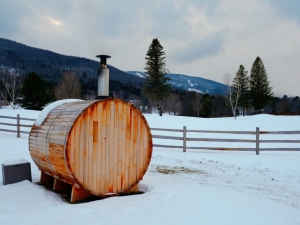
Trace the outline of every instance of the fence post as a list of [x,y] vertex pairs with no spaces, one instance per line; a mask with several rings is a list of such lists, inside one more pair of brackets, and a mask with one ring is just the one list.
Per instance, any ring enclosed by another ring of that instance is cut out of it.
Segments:
[[183,152],[186,152],[186,126],[183,126]]
[[20,114],[17,114],[17,137],[20,138]]
[[256,155],[259,155],[259,127],[256,127]]

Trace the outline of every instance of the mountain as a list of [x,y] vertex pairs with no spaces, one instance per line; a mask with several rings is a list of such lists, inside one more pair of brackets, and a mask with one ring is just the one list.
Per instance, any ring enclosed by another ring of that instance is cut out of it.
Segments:
[[[16,71],[20,74],[26,74],[30,72],[36,72],[44,79],[49,81],[58,82],[64,70],[73,70],[83,81],[90,82],[95,86],[97,82],[96,79],[100,62],[99,61],[83,58],[82,57],[68,56],[41,49],[28,46],[17,42],[2,38],[0,38],[0,68],[5,68]],[[198,77],[194,77],[180,74],[168,74],[167,76],[171,78],[170,84],[175,88],[181,90],[196,91],[200,93],[217,94],[223,94],[226,87],[225,85],[214,81]],[[119,85],[118,83],[125,84],[128,89],[131,86],[139,88],[143,85],[144,79],[147,75],[145,73],[137,71],[132,71],[124,72],[110,65],[108,65],[110,72],[110,80],[114,81],[114,86]]]
[[[190,76],[181,74],[175,74],[171,73],[166,75],[171,79],[169,82],[173,87],[180,90],[195,91],[201,93],[205,93],[213,95],[220,94],[224,94],[224,93],[226,89],[226,85],[223,84],[218,82],[207,79],[206,79],[199,77]],[[142,78],[146,78],[147,76],[144,72],[136,71],[128,71],[126,72]]]
[[[83,79],[96,78],[97,76],[100,61],[91,60],[86,58],[62,55],[50,51],[27,46],[17,42],[2,38],[0,38],[0,67],[16,71],[21,74],[25,74],[34,71],[43,77],[43,79],[57,82],[60,78],[64,70],[74,70],[78,76]],[[110,72],[110,79],[121,82],[122,83],[140,87],[143,83],[143,79],[136,76],[133,76],[110,65],[108,65]]]

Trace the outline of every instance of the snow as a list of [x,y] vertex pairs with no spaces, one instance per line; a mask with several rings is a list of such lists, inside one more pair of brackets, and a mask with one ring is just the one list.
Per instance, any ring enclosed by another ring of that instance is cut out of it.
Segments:
[[192,92],[192,91],[200,93],[204,93],[200,90],[192,88],[188,88],[187,90]]
[[136,73],[137,76],[138,74],[138,76],[143,78],[145,77],[141,74],[140,73]]
[[188,80],[189,85],[192,87],[194,86],[191,82],[191,80]]
[[[36,184],[39,180],[40,173],[30,156],[28,148],[28,135],[21,134],[21,138],[17,138],[15,133],[0,132],[0,163],[13,158],[24,158],[31,163],[32,176],[33,182],[25,181],[8,185],[2,185],[2,177],[0,173],[0,225],[21,224],[71,224],[75,225],[86,224],[155,224],[174,225],[178,224],[241,225],[279,225],[300,224],[300,152],[282,151],[275,151],[261,152],[259,156],[252,152],[195,150],[188,150],[184,154],[181,149],[172,149],[154,148],[151,162],[148,170],[139,186],[145,193],[141,195],[135,195],[123,197],[113,197],[102,200],[79,204],[70,204],[62,200],[60,196]],[[270,131],[300,130],[300,116],[278,116],[262,115],[233,118],[197,118],[150,115],[145,114],[150,127],[182,129],[183,125],[190,129],[223,130],[237,130],[254,131],[258,126],[261,130]],[[22,117],[37,118],[38,111],[19,110],[0,110],[0,115],[13,115],[19,113]],[[161,144],[178,145],[171,140],[154,139],[154,143]],[[218,138],[224,138],[225,134],[211,134],[207,136]],[[277,135],[276,139],[287,139],[292,135]],[[249,135],[233,135],[229,137],[244,139]],[[278,147],[278,144],[266,143],[267,148]],[[291,147],[299,147],[299,143],[290,143]],[[171,132],[163,135],[183,135]],[[193,137],[203,135],[187,133]],[[249,147],[253,147],[253,143],[245,143]],[[210,146],[210,143],[201,143],[201,145]],[[163,134],[160,130],[152,134]],[[267,139],[273,138],[269,135],[265,135]],[[293,139],[300,137],[296,134]]]
[[41,112],[36,120],[35,125],[37,126],[41,126],[41,125],[47,116],[52,110],[61,105],[74,102],[82,101],[84,100],[76,99],[65,99],[63,100],[59,100],[52,103],[46,106]]
[[2,165],[5,166],[13,165],[22,164],[28,163],[29,162],[25,159],[21,158],[16,158],[14,159],[10,159],[5,161]]

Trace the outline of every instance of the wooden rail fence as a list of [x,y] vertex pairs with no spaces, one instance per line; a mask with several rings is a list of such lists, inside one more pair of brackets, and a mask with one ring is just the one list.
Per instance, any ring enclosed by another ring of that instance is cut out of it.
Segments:
[[27,131],[23,131],[22,132],[21,127],[26,127],[31,128],[32,126],[33,125],[29,125],[21,124],[21,120],[34,121],[35,121],[35,119],[27,118],[21,118],[19,114],[17,114],[17,117],[4,116],[0,116],[0,118],[8,119],[12,119],[16,120],[16,123],[6,123],[0,122],[0,125],[11,126],[15,126],[16,128],[16,130],[5,129],[1,129],[0,127],[0,131],[11,132],[17,133],[17,137],[19,138],[21,133],[29,134],[29,132]]
[[[260,140],[260,135],[270,134],[273,135],[285,135],[283,134],[289,135],[300,134],[300,131],[260,131],[258,126],[255,131],[223,131],[201,130],[188,130],[185,125],[182,129],[171,129],[155,128],[151,128],[152,131],[182,132],[182,137],[175,136],[153,135],[152,136],[153,139],[161,139],[178,140],[182,140],[183,144],[178,146],[174,145],[162,145],[156,144],[152,145],[155,147],[176,148],[182,148],[184,153],[188,149],[193,149],[214,150],[224,150],[247,151],[255,151],[258,156],[260,151],[300,151],[300,148],[260,148],[260,143],[300,143],[300,139],[296,140]],[[236,142],[251,143],[255,143],[255,148],[233,148],[211,147],[188,147],[186,143],[190,141],[207,142],[231,142],[238,143]],[[255,139],[235,139],[203,138],[191,138],[187,137],[187,133],[207,133],[230,134],[242,134],[255,135]]]
[[[201,130],[188,130],[186,126],[183,126],[183,129],[173,129],[155,128],[151,128],[151,131],[182,132],[182,137],[176,136],[156,135],[152,135],[153,139],[182,140],[182,145],[166,145],[154,144],[153,147],[178,148],[183,149],[183,153],[188,149],[216,150],[222,150],[245,151],[255,151],[258,156],[260,151],[300,151],[300,148],[260,148],[260,143],[300,143],[300,139],[290,140],[260,140],[260,135],[270,134],[273,135],[295,135],[300,134],[300,131],[260,131],[257,126],[256,131],[223,131]],[[204,142],[231,142],[235,143],[239,142],[248,143],[255,143],[255,148],[234,148],[212,147],[201,147],[203,146],[196,147],[188,147],[187,143],[191,141]],[[233,134],[238,134],[255,135],[255,139],[239,139],[201,138],[191,138],[187,137],[187,133],[200,133]],[[20,133],[30,134],[28,131],[22,131],[20,127],[26,127],[30,128],[33,126],[31,125],[20,124],[20,120],[35,121],[35,119],[27,118],[21,118],[19,114],[17,114],[17,117],[4,116],[0,116],[0,118],[8,119],[12,119],[16,120],[16,123],[6,123],[0,122],[0,125],[11,126],[15,126],[17,130],[1,129],[0,127],[0,131],[11,132],[17,133],[17,137],[20,137]]]

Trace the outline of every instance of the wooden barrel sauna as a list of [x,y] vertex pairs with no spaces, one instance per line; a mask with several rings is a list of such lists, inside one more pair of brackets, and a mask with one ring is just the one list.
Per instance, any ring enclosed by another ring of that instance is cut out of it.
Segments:
[[50,111],[40,126],[33,125],[29,137],[29,150],[32,158],[35,163],[42,172],[41,183],[49,176],[53,179],[57,187],[61,186],[61,181],[72,186],[72,193],[71,202],[80,199],[80,195],[90,195],[103,196],[125,192],[137,186],[137,184],[143,177],[146,172],[150,162],[152,153],[152,136],[147,122],[139,110],[129,103],[118,99],[105,99],[97,101],[85,101],[66,103],[59,106]]

